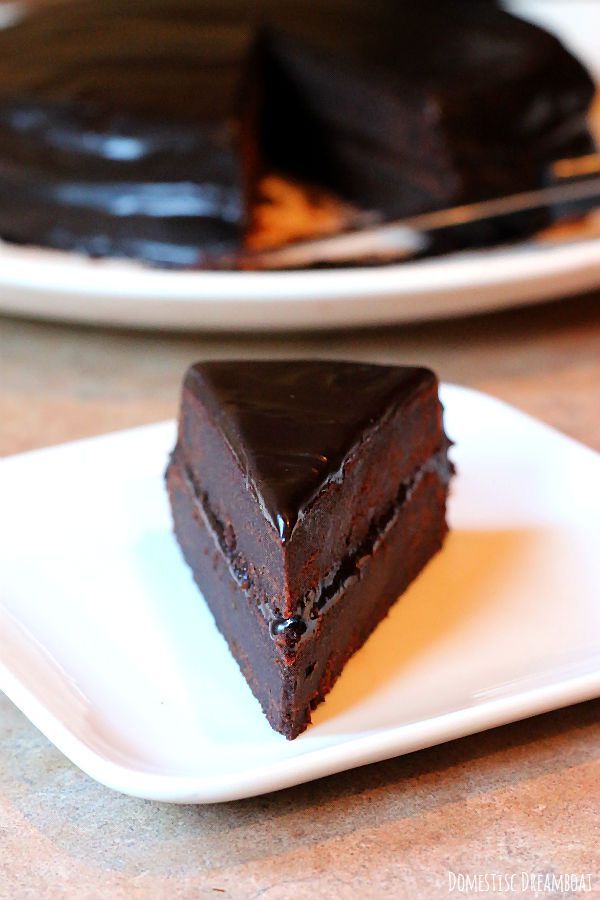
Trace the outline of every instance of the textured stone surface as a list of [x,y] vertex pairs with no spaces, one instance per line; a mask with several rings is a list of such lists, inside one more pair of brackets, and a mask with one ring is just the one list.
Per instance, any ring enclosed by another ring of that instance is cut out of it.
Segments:
[[[132,799],[106,790],[73,767],[0,695],[0,900],[72,898],[232,898],[236,900],[288,898],[436,898],[450,896],[447,873],[596,872],[596,891],[581,896],[600,896],[600,701],[589,703],[268,796],[222,805],[180,808]],[[112,332],[0,319],[0,453],[5,454],[165,418],[175,414],[182,373],[189,363],[201,357],[315,355],[431,365],[444,378],[487,390],[600,450],[600,298],[586,297],[540,307],[461,321],[341,334],[268,337],[176,336]]]
[[136,800],[110,792],[74,768],[4,699],[0,699],[0,898],[162,898],[218,897],[249,898],[435,898],[447,895],[447,872],[600,872],[598,847],[600,752],[598,737],[600,702],[592,702],[271,795],[222,805],[178,807]]

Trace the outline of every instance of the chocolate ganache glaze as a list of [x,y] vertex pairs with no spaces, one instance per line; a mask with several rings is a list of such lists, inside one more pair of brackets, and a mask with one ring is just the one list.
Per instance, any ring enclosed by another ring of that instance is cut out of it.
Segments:
[[313,498],[329,479],[342,479],[341,467],[349,448],[365,437],[371,427],[389,411],[436,385],[433,373],[417,367],[389,367],[314,360],[274,361],[200,364],[191,368],[186,377],[186,387],[203,401],[228,441],[241,468],[253,485],[260,503],[283,542],[289,540],[296,524]]
[[[394,217],[539,183],[550,160],[590,149],[585,117],[594,88],[586,72],[554,38],[485,2],[362,0],[90,0],[61,0],[30,12],[22,21],[0,33],[0,236],[7,240],[75,250],[95,256],[130,256],[163,266],[206,266],[221,258],[233,258],[252,230],[264,178],[273,172],[331,193],[345,203]],[[295,233],[282,220],[291,213],[283,205],[281,234]]]

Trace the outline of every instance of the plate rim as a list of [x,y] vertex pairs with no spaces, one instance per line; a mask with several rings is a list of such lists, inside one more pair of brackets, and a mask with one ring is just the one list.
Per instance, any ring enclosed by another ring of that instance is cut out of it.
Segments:
[[202,804],[228,802],[263,795],[356,768],[394,758],[597,697],[600,693],[600,670],[561,680],[536,688],[489,700],[432,717],[348,739],[342,743],[314,749],[303,754],[247,769],[242,773],[224,773],[208,776],[171,775],[149,772],[111,760],[90,747],[51,712],[0,662],[1,690],[40,732],[72,763],[97,782],[120,793],[141,799],[182,804]]
[[108,327],[133,327],[147,331],[272,332],[353,328],[450,318],[533,304],[584,293],[600,286],[600,237],[558,245],[526,245],[461,253],[450,257],[383,267],[283,272],[175,272],[147,269],[125,261],[76,259],[57,251],[18,247],[13,254],[0,246],[0,312],[14,316]]

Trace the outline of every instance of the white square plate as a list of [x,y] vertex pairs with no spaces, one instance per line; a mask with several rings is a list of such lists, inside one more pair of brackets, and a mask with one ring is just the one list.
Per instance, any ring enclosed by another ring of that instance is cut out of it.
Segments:
[[428,746],[600,694],[600,461],[595,453],[488,396],[453,386],[443,388],[447,428],[456,445],[452,452],[459,471],[453,487],[450,516],[453,531],[444,547],[349,664],[308,730],[292,743],[271,730],[212,621],[173,540],[162,476],[175,433],[170,422],[22,455],[0,462],[0,687],[56,746],[92,777],[113,788],[137,796],[177,802],[213,802],[255,795]]

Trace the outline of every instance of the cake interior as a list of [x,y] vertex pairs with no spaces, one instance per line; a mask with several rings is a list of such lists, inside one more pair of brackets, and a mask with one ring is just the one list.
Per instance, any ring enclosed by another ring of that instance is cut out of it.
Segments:
[[[311,723],[311,712],[325,699],[350,657],[359,649],[402,592],[442,546],[446,531],[445,508],[449,470],[440,478],[431,469],[417,476],[402,500],[392,507],[385,522],[374,523],[368,539],[342,561],[338,568],[324,577],[321,591],[299,601],[297,615],[285,618],[274,614],[269,604],[258,605],[244,567],[223,549],[223,523],[216,522],[206,504],[200,502],[176,455],[167,473],[176,533],[184,556],[223,636],[272,728],[292,741]],[[415,531],[422,531],[418,547],[413,547]],[[210,565],[198,565],[198,559],[211,560]],[[392,569],[389,565],[390,555],[397,560]]]

